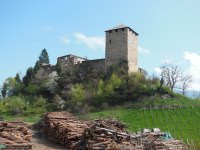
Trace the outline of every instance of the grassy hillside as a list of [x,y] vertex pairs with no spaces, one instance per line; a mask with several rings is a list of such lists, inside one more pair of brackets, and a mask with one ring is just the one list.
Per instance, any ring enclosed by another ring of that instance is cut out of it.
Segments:
[[[199,101],[182,97],[181,97],[174,99],[156,100],[155,102],[149,103],[145,102],[146,106],[145,107],[147,108],[135,109],[126,109],[123,107],[117,108],[110,110],[105,110],[100,112],[92,113],[90,115],[90,119],[92,119],[96,117],[114,117],[121,120],[126,123],[128,123],[131,128],[130,130],[133,132],[140,131],[143,129],[141,128],[147,128],[151,129],[157,127],[161,129],[161,131],[166,132],[170,132],[172,136],[176,138],[177,139],[183,139],[185,143],[188,138],[189,140],[190,141],[199,139],[200,135],[200,106]],[[169,104],[173,107],[175,102],[175,108],[152,108],[152,105],[156,106],[156,102],[158,106],[159,105],[165,104]],[[150,105],[151,103],[151,108],[150,110]]]

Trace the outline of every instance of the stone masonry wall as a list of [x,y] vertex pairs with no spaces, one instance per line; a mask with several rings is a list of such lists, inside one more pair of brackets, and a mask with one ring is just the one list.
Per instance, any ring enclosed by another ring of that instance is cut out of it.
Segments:
[[128,59],[129,73],[136,72],[138,71],[138,35],[135,35],[137,34],[132,31],[133,30],[128,29]]
[[122,29],[118,29],[116,33],[116,30],[112,30],[112,32],[111,34],[108,30],[106,33],[106,44],[105,61],[105,66],[106,70],[111,65],[118,63],[120,60],[125,59],[127,60],[128,59],[127,56],[128,55],[127,50],[128,49],[127,44],[128,28],[123,28],[123,31]]
[[97,59],[95,60],[83,61],[81,65],[88,66],[90,65],[92,68],[97,70],[97,72],[103,72],[104,74],[105,68],[105,59]]

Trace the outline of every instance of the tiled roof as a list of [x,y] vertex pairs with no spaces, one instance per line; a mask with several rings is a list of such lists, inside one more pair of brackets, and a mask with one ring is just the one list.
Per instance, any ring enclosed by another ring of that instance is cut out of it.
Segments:
[[43,63],[42,62],[42,66],[47,66],[51,64]]
[[135,33],[138,35],[140,34],[137,33],[129,27],[125,25],[121,24],[121,25],[115,27],[105,31],[105,32],[117,29],[125,28],[129,28],[130,29]]
[[105,31],[108,31],[118,29],[122,28],[126,28],[129,27],[122,24],[120,25],[115,27]]

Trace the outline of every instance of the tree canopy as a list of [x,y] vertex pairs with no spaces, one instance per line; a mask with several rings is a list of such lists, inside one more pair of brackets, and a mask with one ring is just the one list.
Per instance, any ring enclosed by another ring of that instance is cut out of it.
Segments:
[[39,57],[39,62],[41,66],[42,63],[46,63],[49,64],[50,63],[48,54],[46,49],[44,48],[41,53]]
[[34,68],[34,74],[38,73],[36,72],[39,71],[41,67],[39,61],[36,61]]
[[19,84],[21,83],[21,80],[18,72],[15,77],[16,82]]
[[59,58],[55,67],[55,71],[57,72],[60,77],[62,70],[61,60]]

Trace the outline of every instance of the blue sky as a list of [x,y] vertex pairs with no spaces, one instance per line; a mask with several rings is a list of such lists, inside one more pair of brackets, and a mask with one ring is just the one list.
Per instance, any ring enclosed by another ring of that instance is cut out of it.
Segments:
[[51,64],[56,64],[57,57],[69,54],[76,55],[82,57],[86,56],[90,59],[96,59],[105,58],[105,30],[112,28],[121,24],[127,25],[139,34],[139,67],[147,70],[149,74],[158,73],[160,65],[167,61],[180,64],[183,71],[187,73],[193,74],[194,79],[194,83],[191,90],[196,90],[200,91],[200,14],[200,1],[196,0],[136,0],[83,0],[85,1],[77,0],[70,1],[68,0],[60,0],[56,1],[50,0],[45,0],[41,1],[37,0],[16,0],[14,1],[9,0],[5,1],[0,1],[0,86],[7,77],[14,77],[20,70],[24,76],[28,67],[34,66],[43,48],[46,48],[49,55]]

